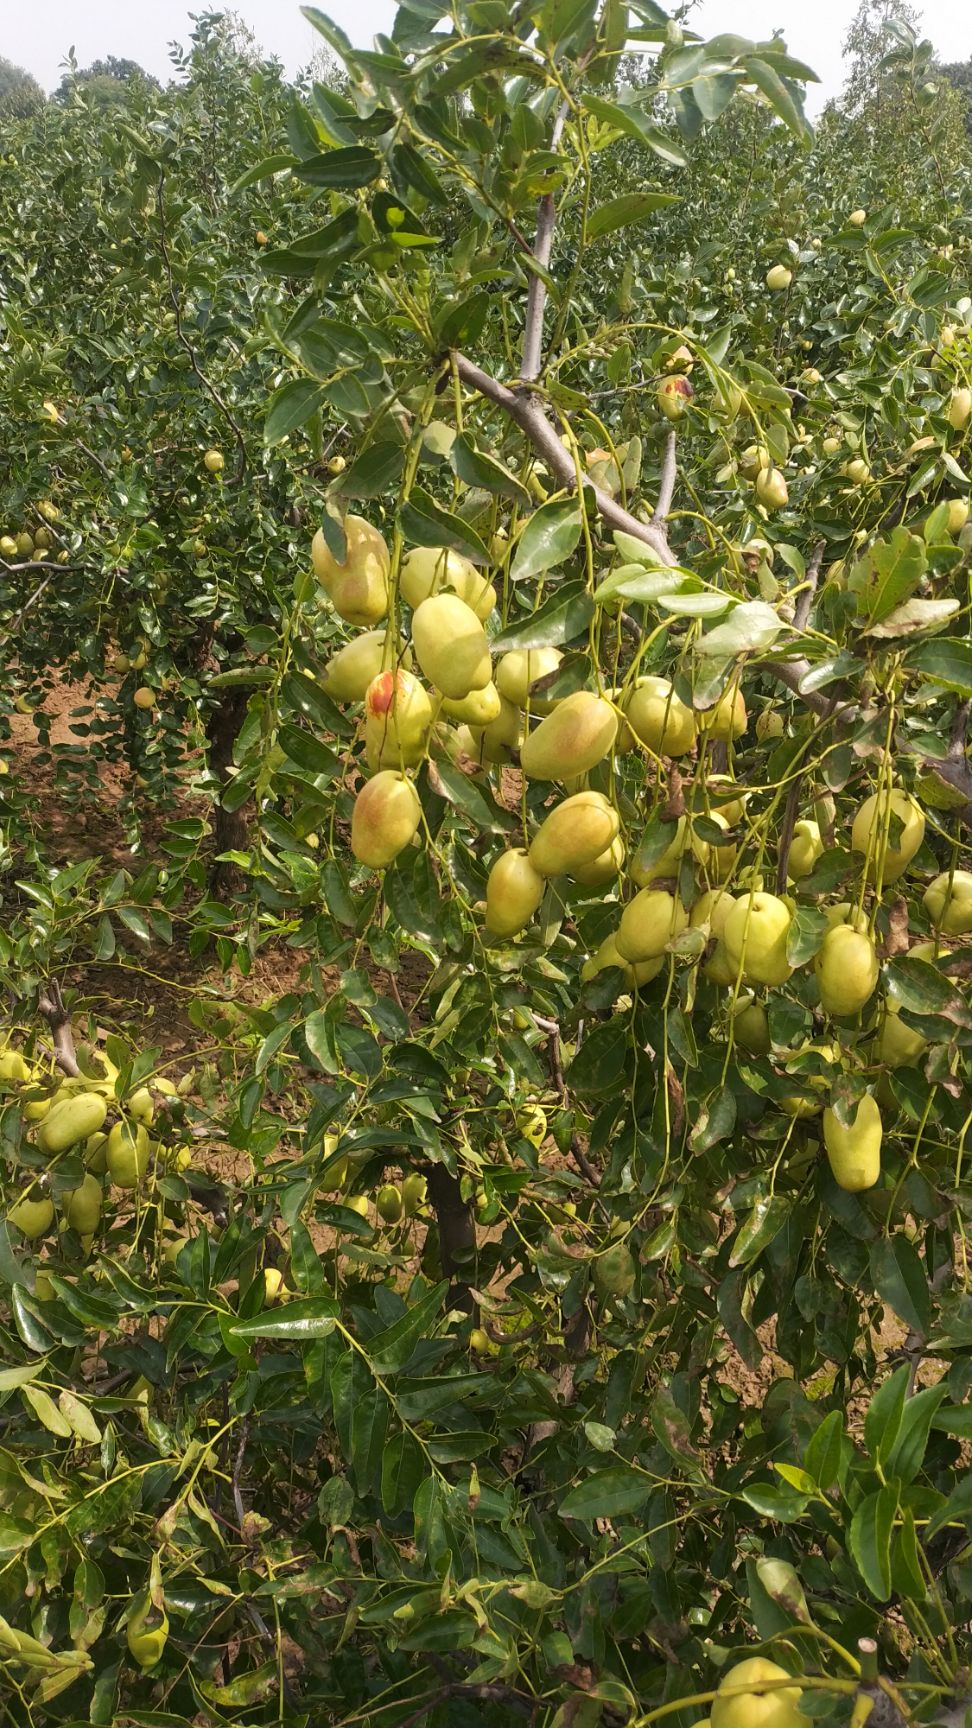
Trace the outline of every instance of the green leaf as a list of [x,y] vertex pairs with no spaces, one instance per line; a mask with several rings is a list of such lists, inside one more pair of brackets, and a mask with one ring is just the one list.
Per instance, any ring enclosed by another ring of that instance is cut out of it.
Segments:
[[643,221],[656,210],[669,206],[680,201],[677,195],[658,192],[632,192],[610,200],[597,209],[587,224],[587,240],[592,242],[621,228],[627,228]]
[[925,1269],[916,1249],[904,1235],[897,1233],[889,1238],[880,1238],[872,1246],[870,1256],[871,1273],[876,1289],[881,1297],[921,1340],[927,1337],[931,1322],[931,1301]]
[[935,1415],[945,1396],[946,1388],[944,1382],[916,1393],[906,1402],[897,1439],[887,1458],[887,1473],[905,1484],[913,1481],[922,1467],[928,1438]]
[[848,588],[856,597],[858,613],[871,626],[879,624],[915,592],[927,568],[927,556],[923,540],[903,527],[897,527],[888,540],[877,541],[854,566],[848,578]]
[[594,601],[581,583],[570,583],[559,586],[532,615],[519,624],[512,625],[495,637],[491,645],[494,651],[500,653],[512,648],[529,649],[547,646],[561,646],[586,632],[594,613]]
[[886,1484],[863,1500],[855,1512],[848,1531],[848,1545],[852,1559],[871,1594],[879,1601],[887,1601],[891,1593],[891,1538],[898,1507],[898,1490],[895,1484]]
[[920,673],[931,682],[943,685],[963,697],[972,697],[972,643],[956,639],[945,639],[922,644],[909,652],[906,661],[907,667]]
[[296,177],[314,186],[333,189],[354,189],[370,184],[381,174],[382,159],[365,146],[355,145],[350,147],[330,150],[303,160],[294,170]]
[[731,658],[746,652],[759,652],[771,646],[778,635],[788,627],[769,604],[761,601],[747,601],[735,606],[727,620],[702,636],[698,644],[698,652],[705,657]]
[[659,129],[648,117],[644,111],[634,104],[614,103],[585,91],[581,98],[584,108],[595,116],[648,146],[664,161],[671,166],[682,167],[687,165],[688,157],[677,140]]
[[626,1465],[614,1465],[594,1473],[570,1489],[558,1507],[558,1515],[564,1519],[573,1518],[587,1522],[601,1518],[609,1518],[635,1513],[646,1505],[654,1490],[654,1483],[649,1476]]
[[237,1340],[248,1341],[265,1338],[277,1339],[300,1343],[330,1336],[334,1331],[336,1318],[340,1312],[340,1305],[329,1297],[317,1296],[284,1303],[274,1308],[243,1319],[230,1318],[227,1331]]
[[377,1372],[383,1377],[397,1374],[406,1366],[419,1342],[431,1329],[434,1321],[440,1313],[448,1286],[448,1280],[442,1280],[416,1300],[411,1301],[405,1314],[384,1331],[368,1341],[367,1348],[368,1357]]
[[392,1437],[384,1449],[381,1474],[381,1500],[388,1517],[396,1517],[413,1503],[414,1496],[426,1474],[427,1465],[419,1444],[410,1433],[403,1431]]
[[370,446],[341,474],[331,488],[332,493],[351,498],[364,499],[383,497],[396,486],[401,476],[405,454],[404,446],[399,442],[385,441]]
[[766,58],[751,54],[744,57],[744,64],[750,77],[788,128],[802,141],[809,137],[809,128],[802,110],[796,88],[782,78]]
[[529,579],[565,562],[579,542],[581,531],[580,505],[574,500],[555,500],[540,506],[529,519],[517,542],[510,574],[514,582]]
[[864,1433],[865,1443],[874,1462],[881,1465],[888,1458],[898,1438],[908,1391],[908,1369],[903,1364],[878,1389],[872,1397],[864,1421]]
[[786,1222],[792,1210],[792,1199],[786,1195],[775,1195],[760,1196],[755,1202],[736,1235],[728,1262],[731,1267],[746,1265],[752,1262],[773,1239]]
[[803,1462],[808,1473],[822,1492],[827,1493],[837,1484],[846,1442],[841,1411],[835,1410],[829,1413],[815,1430],[807,1445]]
[[290,381],[279,388],[271,398],[264,426],[264,441],[268,446],[281,441],[310,420],[326,398],[325,390],[312,380],[300,379]]
[[26,1384],[20,1388],[22,1398],[47,1430],[58,1437],[70,1439],[73,1435],[73,1428],[67,1418],[44,1390],[32,1385]]
[[501,463],[491,456],[476,449],[466,435],[460,435],[453,442],[449,456],[450,464],[457,476],[468,485],[479,487],[495,495],[505,497],[526,510],[531,507],[532,500],[528,491]]
[[340,765],[338,758],[325,743],[313,734],[291,725],[285,725],[280,728],[277,741],[289,760],[317,776],[326,776],[329,780],[338,772]]
[[299,159],[289,153],[278,153],[264,158],[242,173],[229,189],[228,195],[232,197],[249,186],[279,173],[298,166]]
[[915,1014],[926,1016],[937,1016],[965,1029],[972,1027],[972,1009],[954,985],[930,962],[908,955],[894,958],[885,969],[889,995],[902,1007]]
[[442,758],[429,764],[428,772],[429,782],[433,789],[466,813],[482,832],[507,833],[514,825],[513,818],[486,798],[475,782],[452,762]]
[[488,550],[481,538],[462,518],[442,509],[425,490],[417,486],[412,489],[410,497],[401,507],[400,518],[403,535],[414,545],[446,547],[459,551],[478,564],[487,564],[491,562]]

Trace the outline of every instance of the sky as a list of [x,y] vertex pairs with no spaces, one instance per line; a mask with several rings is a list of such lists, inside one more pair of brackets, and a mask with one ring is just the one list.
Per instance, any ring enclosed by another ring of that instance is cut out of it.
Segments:
[[[53,89],[61,79],[60,65],[73,43],[81,66],[109,54],[134,59],[163,80],[170,72],[167,48],[170,41],[188,39],[190,13],[205,10],[206,0],[84,0],[31,0],[27,5],[8,0],[0,6],[0,54],[31,71],[45,89]],[[840,89],[842,78],[840,43],[857,8],[857,0],[698,0],[691,26],[706,36],[729,29],[757,40],[782,27],[790,51],[817,71],[822,85],[811,93],[808,103],[811,114]],[[227,0],[250,26],[263,48],[279,56],[291,74],[308,61],[322,40],[300,14],[298,0]],[[923,29],[945,61],[972,58],[972,0],[923,0]],[[376,30],[387,29],[395,12],[394,0],[318,0],[357,44],[369,43]]]

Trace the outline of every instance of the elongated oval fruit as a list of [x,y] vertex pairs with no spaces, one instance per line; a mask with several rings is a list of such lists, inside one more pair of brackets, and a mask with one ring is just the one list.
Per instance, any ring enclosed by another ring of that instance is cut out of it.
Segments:
[[787,861],[788,874],[793,881],[800,881],[813,870],[815,864],[823,854],[824,846],[818,822],[808,819],[801,819],[795,825]]
[[471,607],[455,595],[442,593],[422,601],[412,615],[412,643],[419,666],[425,676],[443,696],[456,700],[466,697],[471,691],[483,688],[491,681],[492,667],[489,646],[482,624]]
[[744,698],[738,684],[726,689],[713,708],[703,711],[696,711],[696,721],[699,729],[709,737],[723,741],[733,741],[745,733],[748,723],[748,714]]
[[521,767],[528,778],[547,780],[565,779],[586,773],[609,754],[617,734],[617,717],[610,703],[591,692],[580,691],[557,703],[553,710],[523,742],[520,753]]
[[[526,707],[531,685],[557,670],[563,658],[561,651],[551,646],[528,650],[510,650],[498,660],[495,675],[496,684],[502,696],[519,707]],[[531,698],[531,706],[539,713],[544,707]]]
[[788,487],[784,476],[780,470],[774,467],[761,470],[756,476],[755,481],[756,495],[760,503],[769,510],[775,510],[783,507],[788,501]]
[[533,868],[543,876],[569,875],[577,868],[592,861],[610,846],[619,832],[619,815],[605,796],[599,792],[588,790],[568,796],[548,814],[531,842],[528,855]]
[[823,1111],[823,1135],[830,1167],[838,1186],[849,1192],[858,1192],[873,1187],[880,1177],[880,1156],[883,1130],[879,1106],[870,1094],[864,1095],[849,1126],[842,1125],[830,1107]]
[[417,765],[424,755],[433,718],[432,704],[426,689],[416,677],[403,669],[382,671],[369,685],[365,697],[365,733],[369,765],[377,769]]
[[106,1154],[107,1171],[111,1182],[117,1187],[131,1189],[137,1187],[148,1169],[151,1145],[147,1131],[141,1123],[134,1124],[124,1121],[114,1123],[109,1133]]
[[421,803],[412,782],[393,770],[382,770],[357,792],[352,814],[351,847],[357,861],[371,868],[385,868],[413,841],[421,820]]
[[768,1659],[756,1657],[736,1664],[723,1675],[710,1709],[711,1728],[809,1728],[809,1719],[799,1708],[803,1690],[796,1683],[786,1684],[791,1678],[783,1668]]
[[381,533],[363,518],[349,513],[343,524],[347,543],[345,560],[340,563],[333,555],[320,528],[312,539],[312,563],[319,581],[337,611],[347,622],[358,625],[374,625],[387,614],[389,598],[388,576],[390,565],[388,547]]
[[619,834],[609,847],[595,859],[588,863],[577,867],[571,872],[572,880],[585,887],[597,887],[612,881],[619,875],[625,860],[625,843]]
[[486,927],[488,932],[499,937],[510,937],[525,928],[541,903],[546,886],[545,879],[532,864],[525,850],[513,848],[502,853],[492,866],[487,879],[486,894]]
[[616,935],[617,948],[622,958],[634,964],[652,959],[664,953],[669,944],[688,924],[688,915],[682,902],[678,897],[659,889],[642,889],[624,909]]
[[661,379],[656,388],[656,402],[663,415],[671,421],[676,421],[683,418],[694,395],[694,389],[689,379],[681,373]]
[[20,1084],[26,1083],[31,1077],[32,1071],[21,1053],[16,1050],[6,1048],[0,1051],[0,1079]]
[[814,971],[817,979],[821,1004],[828,1013],[841,1017],[851,1015],[863,1008],[873,994],[878,982],[879,966],[873,941],[869,934],[855,930],[848,924],[837,924],[826,933],[814,961]]
[[37,1141],[44,1153],[53,1154],[63,1152],[101,1129],[107,1114],[107,1100],[102,1096],[92,1092],[82,1092],[53,1105],[37,1128]]
[[664,964],[664,956],[660,955],[641,962],[633,963],[626,961],[618,950],[615,931],[603,939],[596,951],[584,964],[581,971],[582,980],[587,981],[606,969],[617,968],[621,971],[628,985],[633,986],[649,982],[657,976]]
[[592,1279],[595,1291],[601,1300],[626,1297],[633,1287],[636,1276],[636,1264],[627,1243],[620,1242],[612,1245],[594,1260]]
[[54,1209],[51,1197],[36,1187],[27,1191],[14,1205],[7,1214],[7,1220],[17,1228],[26,1239],[32,1241],[46,1233],[53,1221]]
[[103,1197],[101,1184],[90,1171],[83,1178],[80,1186],[61,1195],[61,1207],[66,1223],[81,1235],[89,1235],[95,1231],[101,1216]]
[[415,610],[426,598],[450,590],[473,609],[480,621],[484,621],[496,605],[496,591],[492,584],[466,557],[451,549],[420,547],[410,551],[403,560],[399,581],[400,591],[409,606]]
[[877,880],[879,873],[884,884],[899,878],[921,846],[925,830],[925,818],[919,804],[901,788],[882,789],[864,800],[853,820],[851,841],[852,849],[866,855],[866,873],[869,881]]
[[767,1013],[763,1005],[750,998],[740,1001],[732,1016],[732,1028],[734,1040],[741,1048],[754,1055],[766,1055],[772,1046]]
[[942,872],[930,883],[923,897],[923,906],[936,928],[949,935],[959,935],[972,931],[972,872],[956,869],[950,876],[948,872]]
[[694,713],[675,693],[671,684],[663,678],[652,676],[640,680],[626,702],[624,711],[629,726],[639,740],[657,755],[673,757],[685,754],[692,749],[696,738],[696,719]]
[[441,711],[451,719],[462,722],[473,729],[485,727],[499,718],[502,711],[502,698],[496,684],[491,681],[480,688],[469,692],[467,696],[458,699],[444,698]]
[[[382,672],[385,654],[386,634],[385,629],[374,629],[357,635],[330,658],[324,669],[322,685],[327,695],[337,702],[363,701],[370,683]],[[389,662],[402,664],[402,652],[393,647],[388,656]]]
[[951,390],[947,411],[948,424],[955,430],[963,430],[972,415],[972,389],[965,387],[959,387]]
[[780,985],[790,977],[793,970],[786,957],[787,940],[792,920],[791,910],[782,899],[761,890],[738,898],[727,917],[721,935],[734,978],[741,969],[743,978],[748,984]]
[[912,1065],[923,1055],[928,1046],[925,1037],[901,1020],[899,1006],[888,999],[885,1004],[876,1044],[876,1054],[880,1062],[891,1068]]

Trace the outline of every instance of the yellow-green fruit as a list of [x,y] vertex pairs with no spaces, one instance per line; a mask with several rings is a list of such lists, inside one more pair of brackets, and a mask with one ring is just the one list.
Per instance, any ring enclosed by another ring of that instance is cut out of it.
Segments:
[[685,853],[690,844],[690,832],[688,820],[684,815],[678,819],[672,839],[662,855],[649,864],[642,864],[637,851],[630,859],[628,874],[635,885],[641,888],[650,886],[652,882],[665,880],[677,876]]
[[865,209],[858,208],[851,212],[847,219],[849,225],[858,227],[863,226],[867,218],[867,213]]
[[156,699],[154,690],[148,686],[141,686],[134,691],[132,700],[135,706],[142,711],[148,711],[154,707]]
[[780,264],[770,268],[766,275],[766,285],[772,291],[776,292],[788,290],[792,282],[792,271],[784,265]]
[[[557,670],[563,658],[561,651],[555,648],[548,647],[529,650],[512,650],[503,655],[497,662],[495,680],[501,695],[516,706],[526,707],[531,685]],[[531,707],[541,712],[547,704],[531,699]]]
[[876,1054],[880,1062],[892,1068],[912,1065],[922,1056],[927,1048],[927,1041],[922,1035],[902,1021],[898,1005],[889,1000],[885,1005],[876,1044]]
[[520,753],[521,767],[528,778],[546,780],[563,780],[586,773],[609,754],[617,734],[617,717],[610,703],[590,692],[579,691],[556,704],[553,710],[523,742]]
[[486,931],[497,937],[510,937],[523,930],[533,917],[542,900],[545,889],[545,879],[532,865],[526,850],[510,848],[499,856],[490,869],[486,887]]
[[84,1160],[87,1169],[96,1175],[105,1173],[107,1166],[107,1147],[108,1135],[100,1131],[88,1137],[85,1143]]
[[823,854],[824,846],[818,823],[809,819],[801,819],[795,825],[787,861],[788,873],[792,880],[797,881],[810,874],[816,863]]
[[81,1092],[53,1105],[37,1129],[37,1141],[42,1150],[49,1154],[56,1154],[66,1150],[100,1130],[107,1114],[107,1102],[102,1095],[91,1092]]
[[269,1306],[287,1300],[291,1293],[285,1283],[283,1273],[276,1267],[268,1266],[263,1268],[264,1298],[265,1304]]
[[422,683],[405,669],[382,671],[368,686],[365,697],[365,728],[368,763],[374,769],[416,765],[424,755],[433,718],[432,703]]
[[420,669],[432,685],[445,697],[458,700],[488,684],[491,680],[492,668],[488,642],[482,624],[471,607],[455,595],[442,593],[422,601],[412,615],[412,643]]
[[712,738],[724,741],[736,740],[745,733],[749,721],[743,694],[737,685],[724,692],[714,707],[704,712],[696,711],[696,719],[699,730]]
[[148,1087],[141,1087],[131,1094],[126,1101],[126,1109],[128,1114],[137,1121],[143,1122],[146,1126],[150,1126],[154,1119],[155,1111],[154,1103],[151,1092]]
[[[369,685],[381,673],[384,664],[386,633],[382,628],[360,633],[335,653],[327,663],[322,680],[322,686],[327,695],[337,702],[363,701]],[[401,652],[389,652],[389,663],[402,664]]]
[[771,1041],[767,1013],[763,1005],[750,999],[738,1006],[733,1015],[732,1025],[734,1041],[742,1048],[753,1055],[766,1055],[771,1047]]
[[156,1609],[147,1595],[129,1618],[126,1629],[126,1636],[129,1652],[140,1669],[146,1671],[156,1666],[163,1654],[168,1635],[169,1621],[164,1609]]
[[950,395],[947,411],[947,416],[950,426],[955,430],[963,430],[972,415],[972,389],[961,387],[952,390]]
[[221,452],[216,449],[210,449],[205,452],[203,460],[205,468],[211,473],[218,473],[222,471],[225,465],[224,458]]
[[[720,882],[727,880],[732,871],[738,849],[732,842],[720,843],[703,840],[692,830],[689,835],[690,848],[709,881]],[[727,832],[729,825],[723,815],[713,812],[707,819],[715,826]]]
[[615,938],[618,950],[623,959],[634,964],[650,960],[664,953],[669,944],[688,924],[688,914],[680,899],[664,890],[643,888],[625,908]]
[[502,699],[495,683],[489,680],[483,687],[469,692],[465,697],[457,699],[445,698],[442,703],[442,712],[451,719],[459,721],[471,728],[484,728],[499,718],[502,711]]
[[542,876],[568,875],[599,856],[612,844],[619,831],[618,814],[605,796],[598,792],[589,790],[574,794],[565,799],[548,814],[533,839],[528,854],[531,865]]
[[845,476],[855,484],[862,485],[870,478],[871,471],[869,465],[863,458],[857,457],[845,462],[843,470]]
[[476,753],[486,762],[497,762],[509,760],[510,750],[518,745],[522,735],[522,719],[519,709],[502,697],[499,714],[483,728],[478,728],[474,736],[478,740]]
[[968,520],[970,507],[968,500],[956,498],[948,501],[948,512],[947,529],[950,535],[957,536],[965,526]]
[[5,559],[10,560],[16,557],[18,551],[16,538],[7,534],[0,537],[0,555]]
[[734,977],[740,973],[747,983],[771,986],[782,984],[793,972],[785,954],[792,918],[791,910],[783,900],[769,893],[757,891],[737,899],[726,919],[722,937]]
[[385,770],[378,773],[357,792],[352,814],[351,847],[357,861],[372,868],[385,868],[413,841],[421,820],[421,804],[414,786],[407,778],[391,770]]
[[610,847],[589,863],[575,868],[571,873],[572,879],[577,883],[586,887],[599,887],[615,879],[619,874],[625,862],[625,843],[619,834]]
[[401,1190],[403,1214],[407,1218],[414,1216],[426,1202],[427,1194],[427,1178],[417,1172],[411,1172],[404,1179]]
[[873,941],[868,934],[856,930],[847,924],[837,924],[827,932],[814,960],[814,968],[822,1005],[828,1013],[841,1017],[857,1013],[870,999],[877,985],[879,973],[879,965]]
[[17,551],[22,557],[29,557],[34,549],[34,543],[32,535],[28,531],[23,531],[17,535],[16,543]]
[[835,454],[842,448],[842,439],[833,435],[824,438],[822,442],[822,449],[824,454],[829,455]]
[[686,376],[679,374],[664,378],[656,387],[656,402],[661,412],[672,422],[683,418],[694,395],[693,387]]
[[49,1229],[54,1217],[53,1203],[49,1196],[35,1186],[21,1197],[10,1210],[7,1215],[7,1221],[18,1229],[27,1240],[35,1240]]
[[65,1192],[61,1197],[62,1212],[67,1224],[81,1235],[92,1234],[97,1228],[101,1216],[103,1197],[102,1185],[90,1171],[83,1178],[78,1188]]
[[692,710],[679,699],[668,680],[652,676],[640,680],[625,704],[625,716],[631,729],[640,741],[657,755],[673,757],[685,754],[693,748],[696,736],[696,718]]
[[383,1221],[390,1224],[398,1223],[403,1215],[403,1200],[401,1190],[393,1184],[385,1184],[378,1189],[375,1200],[376,1210]]
[[950,876],[948,872],[942,872],[930,883],[923,897],[923,905],[935,927],[948,935],[959,935],[972,931],[972,872],[956,869]]
[[516,1125],[521,1135],[537,1148],[541,1145],[547,1133],[547,1117],[542,1107],[536,1104],[527,1104],[516,1111]]
[[347,543],[345,560],[339,563],[331,552],[322,530],[317,530],[312,541],[312,562],[317,577],[339,615],[352,625],[376,625],[387,613],[389,596],[388,577],[390,562],[387,545],[381,533],[363,518],[349,514],[343,524]]
[[722,938],[725,925],[735,903],[734,897],[723,889],[717,888],[703,893],[693,906],[690,913],[690,926],[707,928],[714,944],[710,953],[703,966],[703,972],[710,981],[724,987],[731,986],[737,979],[737,969],[730,961]]
[[627,962],[619,952],[617,947],[616,936],[614,932],[603,939],[595,953],[586,960],[581,971],[581,979],[585,982],[595,977],[600,972],[610,968],[617,968],[623,973],[626,983],[633,987],[648,983],[657,976],[664,966],[664,955],[634,964]]
[[723,1677],[710,1709],[711,1728],[809,1728],[809,1720],[799,1709],[803,1690],[796,1684],[783,1684],[791,1678],[779,1665],[764,1658],[751,1658],[733,1666]]
[[0,1080],[23,1084],[31,1078],[31,1069],[20,1052],[12,1049],[5,1049],[0,1052]]
[[593,1262],[592,1280],[596,1294],[602,1301],[627,1296],[633,1287],[636,1275],[636,1265],[630,1250],[622,1241],[611,1246]]
[[48,1098],[36,1097],[28,1100],[21,1105],[21,1112],[25,1120],[35,1122],[42,1120],[50,1111],[52,1100]]
[[125,1189],[133,1189],[138,1186],[147,1171],[150,1154],[150,1140],[144,1125],[120,1121],[115,1123],[109,1132],[106,1153],[106,1164],[109,1178],[113,1185]]
[[492,1343],[487,1333],[481,1328],[474,1328],[469,1335],[469,1350],[477,1355],[496,1354],[498,1347]]
[[[866,872],[869,880],[875,880],[879,873],[884,883],[893,882],[902,874],[921,846],[925,830],[925,817],[920,807],[912,797],[900,788],[882,789],[867,798],[860,807],[853,821],[851,841],[853,851],[867,854]],[[884,833],[888,831],[890,816],[896,817],[901,825],[896,838],[889,837],[886,852],[884,848]]]
[[368,1218],[369,1205],[367,1196],[362,1194],[343,1196],[341,1204],[347,1209],[352,1211],[362,1218]]
[[758,501],[768,510],[775,510],[783,507],[788,501],[788,488],[784,475],[775,466],[760,470],[755,479],[755,490]]
[[496,603],[496,591],[490,582],[467,558],[455,551],[442,548],[420,547],[409,552],[403,561],[400,574],[400,592],[407,603],[414,611],[426,598],[449,590],[473,609],[480,621],[486,620]]
[[843,1126],[829,1106],[823,1113],[823,1135],[830,1167],[838,1186],[850,1193],[872,1188],[880,1177],[880,1157],[882,1138],[882,1122],[878,1104],[870,1094],[865,1094],[859,1104],[850,1126]]

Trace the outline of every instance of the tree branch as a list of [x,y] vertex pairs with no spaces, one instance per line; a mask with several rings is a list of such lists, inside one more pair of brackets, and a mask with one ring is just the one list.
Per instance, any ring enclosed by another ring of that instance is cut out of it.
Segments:
[[[543,319],[547,293],[546,284],[541,274],[532,272],[528,288],[523,340],[521,375],[526,382],[534,380],[539,376],[542,360]],[[531,256],[545,273],[549,267],[557,211],[553,192],[546,194],[540,201],[536,234]],[[553,124],[549,146],[551,152],[557,152],[569,106],[564,100],[559,108]]]
[[655,511],[653,520],[657,524],[664,522],[671,507],[677,472],[676,458],[677,438],[673,428],[668,433],[662,465]]
[[795,628],[802,631],[806,629],[817,587],[825,549],[825,541],[821,539],[815,546],[806,573],[805,583],[796,603],[793,621]]
[[[512,389],[481,369],[460,352],[455,353],[455,365],[461,380],[504,411],[521,430],[556,480],[568,491],[577,494],[577,474],[572,454],[561,442],[540,401],[530,389]],[[585,490],[592,492],[599,514],[609,526],[626,532],[650,547],[663,563],[671,565],[675,562],[663,527],[645,523],[627,511],[599,486],[585,480]]]
[[77,1077],[81,1071],[77,1060],[69,1012],[65,1005],[59,982],[52,977],[38,996],[38,1011],[47,1020],[52,1036],[55,1060],[61,1071],[72,1077]]

